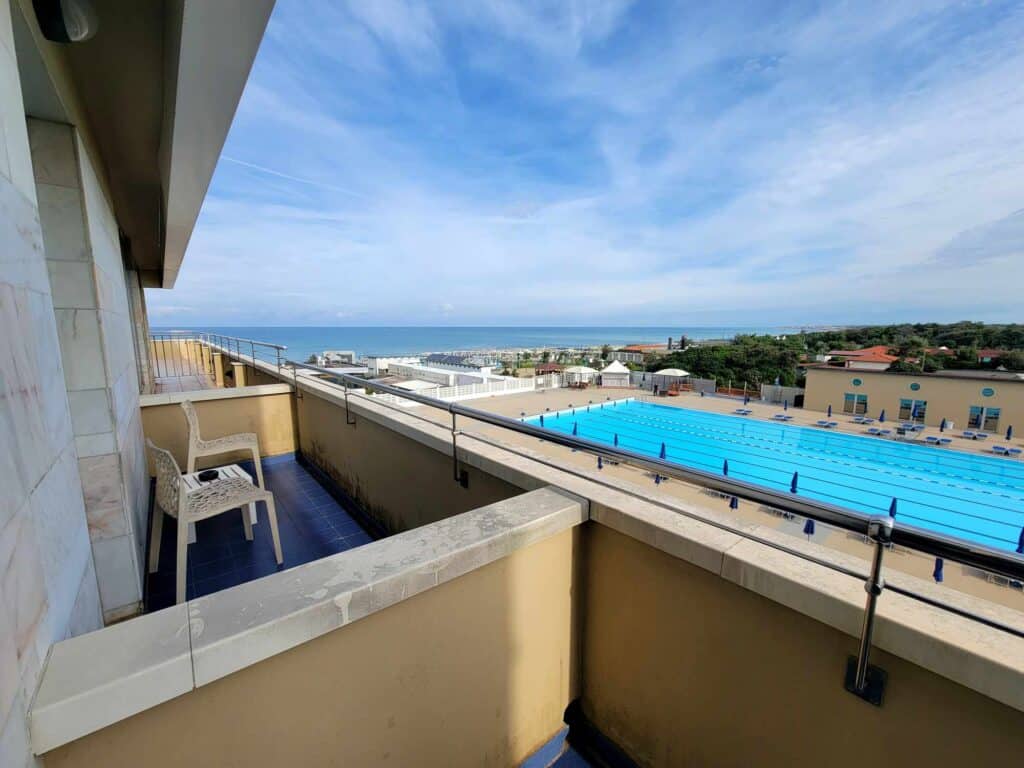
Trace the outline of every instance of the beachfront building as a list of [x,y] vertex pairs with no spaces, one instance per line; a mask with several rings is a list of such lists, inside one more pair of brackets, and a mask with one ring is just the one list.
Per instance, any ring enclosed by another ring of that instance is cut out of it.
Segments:
[[600,382],[602,387],[617,387],[624,388],[629,386],[630,382],[630,370],[622,363],[616,360],[614,360],[600,371]]
[[666,344],[635,344],[625,346],[619,349],[611,351],[608,355],[608,359],[625,363],[643,364],[649,356],[661,356],[668,353],[668,348]]
[[371,355],[366,358],[366,365],[371,376],[381,376],[389,374],[391,363],[402,364],[411,364],[413,365],[421,363],[421,357],[417,356],[377,356]]
[[[600,470],[585,449],[557,454],[515,417],[483,421],[452,403],[419,403],[417,411],[320,378],[300,375],[274,345],[199,333],[161,341],[163,366],[146,331],[142,286],[173,287],[190,233],[271,10],[270,1],[95,2],[99,27],[93,39],[68,45],[47,40],[64,3],[0,0],[0,471],[0,765],[4,768],[170,768],[180,766],[517,766],[544,747],[556,756],[568,721],[574,746],[591,751],[594,765],[623,764],[623,754],[644,765],[1013,765],[1024,751],[1024,643],[1016,610],[896,572],[873,614],[865,614],[863,558],[821,549],[801,533],[822,512],[796,493],[771,496],[772,519],[794,518],[790,531],[734,522],[729,500],[758,515],[761,502],[717,477],[714,496],[691,484],[687,498],[658,493],[685,483],[671,466],[625,477],[625,463]],[[540,409],[543,396],[561,400],[550,416],[606,406],[594,393],[529,390],[515,407]],[[875,520],[844,543],[851,549],[880,526]],[[874,616],[875,633],[860,641],[864,615]],[[225,473],[202,481],[191,465]],[[1013,560],[990,565],[1013,576]],[[914,543],[897,539],[891,559]]]
[[978,370],[941,371],[933,373],[903,373],[857,370],[821,366],[807,368],[804,408],[825,412],[831,404],[834,412],[878,416],[884,409],[889,419],[919,421],[937,427],[944,419],[959,428],[976,429],[991,432],[1005,432],[1010,425],[1021,429],[1024,424],[1024,374],[1000,371]]

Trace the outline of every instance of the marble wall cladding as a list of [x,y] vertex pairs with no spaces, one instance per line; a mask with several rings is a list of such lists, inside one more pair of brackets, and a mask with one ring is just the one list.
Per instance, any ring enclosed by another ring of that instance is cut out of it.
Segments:
[[[27,710],[51,642],[67,637],[72,622],[80,632],[100,627],[99,593],[96,587],[58,333],[36,193],[30,147],[13,44],[9,0],[0,0],[0,269],[0,766],[20,766],[32,763],[27,737]],[[81,276],[77,273],[62,285],[57,301],[76,308],[88,301],[73,283]],[[49,199],[48,212],[63,205],[60,195]],[[81,258],[81,248],[64,252],[69,259]],[[61,180],[59,165],[48,170]]]
[[95,539],[92,544],[94,561],[100,593],[101,602],[105,616],[117,615],[124,608],[137,604],[141,599],[140,572],[136,558],[135,542],[130,534],[121,537],[106,539]]
[[103,626],[103,616],[94,564],[91,556],[87,562],[87,566],[80,583],[72,612],[67,625],[65,639],[90,632]]
[[[107,616],[136,604],[143,574],[136,566],[144,559],[135,547],[145,536],[146,512],[136,507],[149,501],[146,465],[137,458],[142,440],[141,421],[137,416],[139,393],[131,315],[116,221],[90,158],[72,126],[33,119],[29,124],[46,258],[64,372],[63,379],[70,405],[88,536],[96,545],[93,549],[103,611]],[[122,583],[107,583],[108,579],[120,579]]]

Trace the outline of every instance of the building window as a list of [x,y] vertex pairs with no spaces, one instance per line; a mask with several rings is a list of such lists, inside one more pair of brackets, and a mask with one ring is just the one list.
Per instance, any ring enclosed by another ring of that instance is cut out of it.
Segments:
[[993,432],[998,431],[1001,408],[975,406],[971,406],[969,412],[968,427],[972,429],[980,429]]
[[867,411],[867,395],[850,393],[845,393],[843,411],[849,414],[865,414]]
[[927,401],[910,399],[900,399],[899,419],[906,421],[924,421],[927,407]]

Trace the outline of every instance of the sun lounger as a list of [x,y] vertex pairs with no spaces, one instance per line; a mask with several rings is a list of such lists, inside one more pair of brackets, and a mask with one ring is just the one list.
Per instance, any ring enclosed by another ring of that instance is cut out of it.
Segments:
[[863,417],[863,424],[873,424],[875,420],[874,418],[868,417]]
[[816,423],[817,426],[822,427],[827,427],[828,425],[828,421],[826,420],[818,420]]
[[966,431],[966,430],[961,433],[961,437],[972,440],[975,439],[975,433],[972,431]]
[[834,428],[839,426],[839,423],[834,421],[830,421],[827,425],[828,428]]
[[874,436],[877,436],[881,434],[881,430],[878,428],[874,427],[867,429],[867,433]]
[[1011,457],[1016,458],[1020,457],[1022,453],[1022,449],[1017,447],[1011,447],[1006,450],[1007,455]]
[[881,429],[878,434],[881,436],[888,436],[892,435],[892,430],[890,429]]
[[998,455],[1005,455],[1007,451],[1007,447],[1000,445],[993,445],[991,451]]
[[925,436],[925,442],[930,445],[939,445],[939,438],[934,436]]
[[952,438],[939,438],[938,441],[940,446],[944,446],[943,447],[951,445],[953,441]]
[[851,419],[852,424],[853,423],[858,424],[863,424],[865,420],[866,419],[862,416],[856,416]]
[[786,414],[780,413],[776,413],[778,414],[774,414],[773,419],[781,421],[786,420],[787,417]]
[[975,435],[974,439],[977,440],[985,440],[989,436],[988,433],[982,432],[976,432]]

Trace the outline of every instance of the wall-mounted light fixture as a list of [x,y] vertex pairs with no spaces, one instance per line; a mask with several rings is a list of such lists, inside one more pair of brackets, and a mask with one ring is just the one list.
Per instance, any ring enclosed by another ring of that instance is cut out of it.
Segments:
[[98,19],[91,0],[33,0],[33,7],[41,30],[45,38],[53,42],[65,44],[85,41],[94,36],[98,27]]

